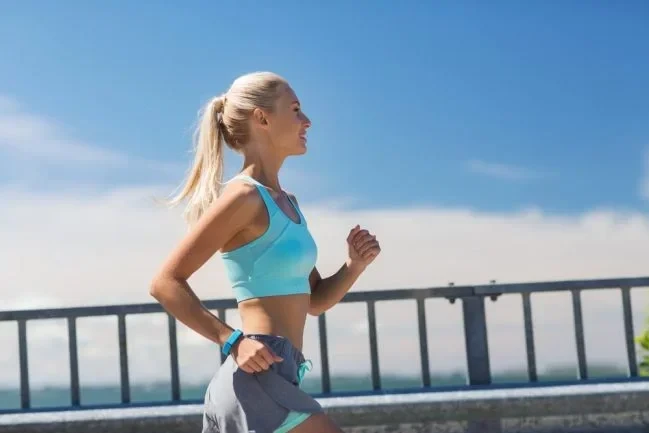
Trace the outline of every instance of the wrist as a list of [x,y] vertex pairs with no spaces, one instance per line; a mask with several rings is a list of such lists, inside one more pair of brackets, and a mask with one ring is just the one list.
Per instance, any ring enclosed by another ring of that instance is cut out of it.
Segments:
[[219,330],[218,339],[215,341],[217,345],[223,346],[235,330],[235,329],[228,326],[227,326],[223,329]]
[[238,329],[234,329],[229,335],[222,345],[221,351],[225,356],[229,355],[234,347],[238,344],[244,336],[242,331]]
[[351,259],[347,259],[346,264],[348,270],[355,274],[361,274],[366,269],[366,265],[357,261],[355,261]]

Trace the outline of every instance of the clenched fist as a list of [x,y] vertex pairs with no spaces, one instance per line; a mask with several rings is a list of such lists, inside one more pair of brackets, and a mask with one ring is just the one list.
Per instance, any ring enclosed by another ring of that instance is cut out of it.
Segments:
[[251,374],[257,372],[261,372],[269,369],[274,362],[283,362],[282,358],[273,353],[271,349],[262,342],[253,339],[242,337],[233,347],[231,353],[237,365],[244,371]]
[[353,268],[364,269],[370,264],[371,264],[381,251],[380,245],[375,236],[365,229],[361,229],[359,225],[356,225],[350,232],[347,239],[349,260],[348,261],[348,266]]

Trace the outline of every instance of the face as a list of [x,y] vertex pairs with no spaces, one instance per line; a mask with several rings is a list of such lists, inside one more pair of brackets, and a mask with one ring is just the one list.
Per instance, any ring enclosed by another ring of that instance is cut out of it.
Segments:
[[288,85],[281,93],[275,104],[275,111],[268,114],[268,121],[267,130],[273,144],[276,148],[287,156],[292,155],[299,155],[306,152],[307,130],[311,125],[309,118],[302,111],[299,101],[293,90]]

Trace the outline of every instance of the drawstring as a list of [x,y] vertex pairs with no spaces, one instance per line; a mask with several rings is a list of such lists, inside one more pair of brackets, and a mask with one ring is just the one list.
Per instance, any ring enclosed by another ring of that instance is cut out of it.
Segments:
[[311,371],[312,368],[312,364],[310,360],[306,360],[306,361],[300,364],[298,370],[298,384],[301,384],[302,381],[306,372],[307,371]]

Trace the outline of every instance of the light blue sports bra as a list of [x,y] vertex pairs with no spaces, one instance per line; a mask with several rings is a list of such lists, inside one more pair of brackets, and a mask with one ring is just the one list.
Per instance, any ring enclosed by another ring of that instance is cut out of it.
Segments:
[[307,227],[305,218],[296,204],[289,198],[299,217],[299,222],[295,222],[282,211],[263,185],[249,176],[239,174],[229,181],[240,179],[254,185],[260,194],[265,204],[269,218],[269,224],[266,231],[261,236],[238,248],[221,254],[237,303],[247,299],[272,296],[310,293],[309,276],[316,263],[317,255],[317,247]]

